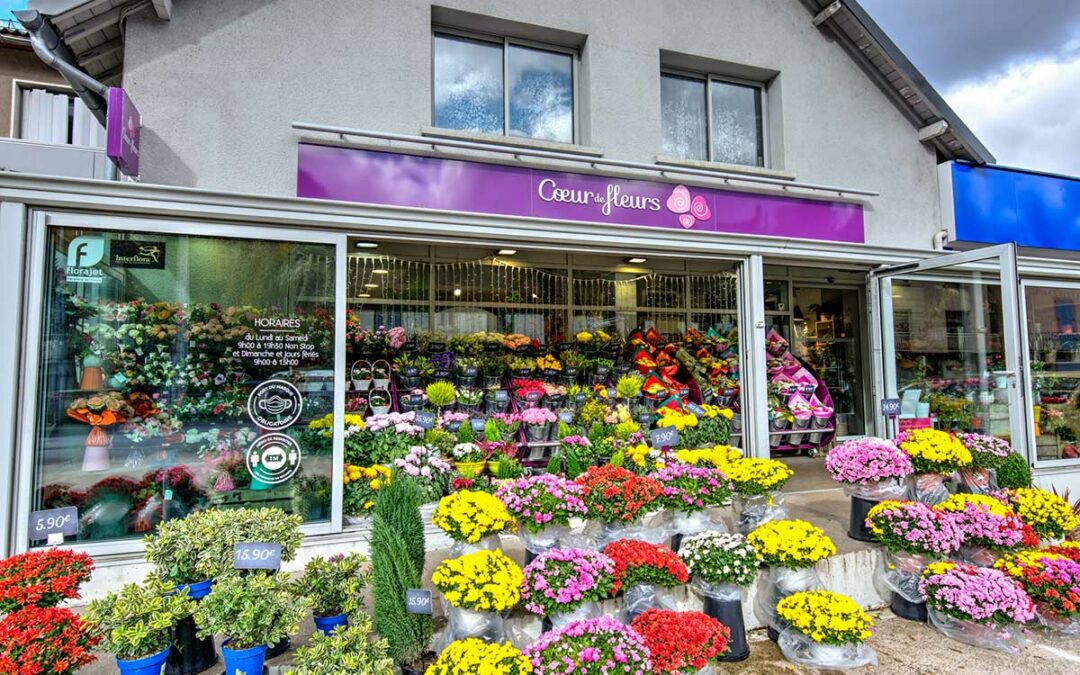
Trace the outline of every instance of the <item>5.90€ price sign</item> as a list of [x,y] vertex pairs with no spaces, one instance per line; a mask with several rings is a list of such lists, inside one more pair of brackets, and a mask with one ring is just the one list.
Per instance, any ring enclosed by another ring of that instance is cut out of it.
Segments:
[[73,536],[79,533],[78,510],[76,506],[67,507],[45,510],[35,511],[30,514],[29,525],[29,537],[31,541],[37,541],[49,539],[51,544],[53,535],[59,536],[61,540],[65,536]]

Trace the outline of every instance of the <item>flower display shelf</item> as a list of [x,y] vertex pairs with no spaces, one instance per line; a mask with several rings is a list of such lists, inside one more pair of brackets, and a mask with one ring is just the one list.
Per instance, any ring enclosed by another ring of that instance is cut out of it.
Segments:
[[239,489],[226,492],[214,492],[210,494],[209,499],[210,504],[219,508],[264,508],[271,507],[278,508],[288,511],[292,508],[292,488],[288,485],[284,485],[261,490],[247,489]]

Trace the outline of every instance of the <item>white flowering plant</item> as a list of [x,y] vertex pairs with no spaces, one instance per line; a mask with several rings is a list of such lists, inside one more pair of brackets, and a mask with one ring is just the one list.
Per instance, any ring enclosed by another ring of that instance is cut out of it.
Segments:
[[727,584],[746,587],[750,585],[756,577],[758,564],[756,552],[743,535],[709,531],[683,540],[678,553],[690,571],[694,578],[713,584]]

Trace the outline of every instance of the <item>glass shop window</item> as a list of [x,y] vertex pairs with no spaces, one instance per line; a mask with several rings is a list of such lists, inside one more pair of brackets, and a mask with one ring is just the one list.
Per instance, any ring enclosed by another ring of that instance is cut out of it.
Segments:
[[760,84],[727,80],[711,76],[693,76],[665,72],[661,74],[661,97],[664,153],[686,159],[764,167],[766,150],[764,115],[765,87]]
[[[1080,396],[1080,334],[1077,323],[1080,312],[1080,289],[1060,286],[1056,283],[1054,287],[1031,284],[1024,287],[1024,300],[1026,308],[1028,362],[1033,400],[1033,411],[1035,427],[1035,453],[1037,461],[1077,460],[1080,456],[1080,411],[1077,401]],[[996,375],[995,379],[1005,380],[1004,375]]]
[[333,409],[335,249],[332,245],[52,227],[49,231],[34,457],[33,509],[78,506],[80,542],[142,536],[162,520],[209,507],[278,507],[313,520],[329,519],[332,458],[331,431],[308,427]]

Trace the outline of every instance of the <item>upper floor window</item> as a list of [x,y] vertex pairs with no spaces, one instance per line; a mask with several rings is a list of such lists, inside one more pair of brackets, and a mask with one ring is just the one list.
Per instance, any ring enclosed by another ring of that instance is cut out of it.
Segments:
[[766,150],[764,111],[764,85],[709,76],[695,76],[664,72],[661,76],[661,94],[664,153],[688,159],[765,167]]
[[24,140],[57,145],[69,145],[101,148],[105,146],[105,130],[86,106],[71,90],[58,85],[42,85],[16,81],[16,111],[12,118],[13,122],[12,136]]
[[433,86],[433,124],[442,128],[531,138],[566,143],[575,143],[575,51],[553,47],[542,47],[509,39],[491,39],[441,32],[434,35]]

